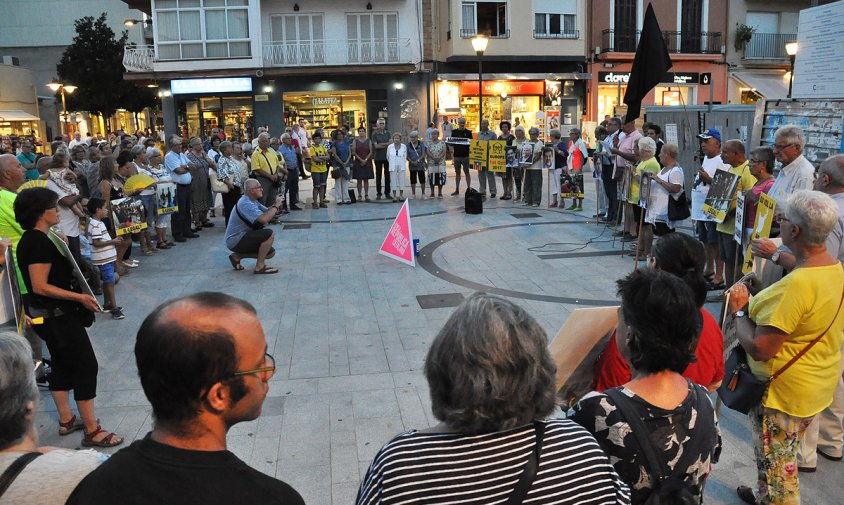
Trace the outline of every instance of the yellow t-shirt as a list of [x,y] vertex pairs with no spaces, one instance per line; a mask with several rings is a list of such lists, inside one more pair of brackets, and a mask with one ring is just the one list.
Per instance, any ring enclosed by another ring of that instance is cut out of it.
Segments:
[[[731,203],[730,212],[734,211],[737,205],[737,194],[745,192],[750,189],[756,184],[757,180],[750,172],[749,167],[749,162],[747,161],[737,167],[730,167],[729,172],[740,176],[736,192]],[[716,231],[731,235],[735,233],[735,214],[728,214],[723,223],[717,224]]]
[[[780,350],[770,361],[758,362],[748,356],[749,367],[757,378],[766,379],[781,368],[805,346],[825,330],[838,309],[844,284],[844,270],[840,264],[830,266],[797,268],[782,279],[756,295],[749,304],[749,315],[757,325],[776,327],[789,335]],[[831,404],[833,393],[841,373],[841,348],[844,341],[844,307],[829,330],[822,339],[787,370],[771,383],[763,400],[763,405],[796,417],[805,418],[816,415]]]
[[323,172],[327,172],[327,162],[316,161],[312,156],[320,156],[322,157],[327,156],[327,150],[325,146],[321,145],[315,145],[310,148],[310,153],[312,157],[311,166],[311,172],[321,173]]
[[275,150],[269,147],[266,152],[262,152],[260,148],[256,148],[253,152],[251,158],[251,166],[253,171],[257,170],[261,170],[271,175],[276,173],[281,162],[279,161],[278,156]]
[[640,194],[640,181],[641,177],[644,172],[648,172],[655,174],[660,172],[661,168],[655,157],[639,163],[635,168],[635,175],[639,176],[639,180],[635,179],[632,180],[628,201],[630,203],[638,205]]

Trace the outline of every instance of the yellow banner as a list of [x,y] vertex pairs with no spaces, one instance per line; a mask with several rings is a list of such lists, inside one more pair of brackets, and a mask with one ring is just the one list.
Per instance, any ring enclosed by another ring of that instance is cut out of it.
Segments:
[[744,261],[742,268],[743,274],[747,274],[752,270],[754,263],[754,258],[751,247],[753,239],[768,238],[769,236],[774,217],[774,213],[776,206],[776,201],[765,193],[762,193],[759,200],[751,237],[746,249]]
[[469,161],[472,168],[479,169],[482,167],[486,166],[487,161],[488,143],[490,141],[474,139],[470,141],[470,152]]
[[141,223],[136,223],[129,226],[115,229],[116,235],[121,236],[125,234],[130,234],[138,232],[147,228],[147,222]]
[[493,141],[489,141],[489,170],[493,172],[506,172],[506,141],[502,140],[495,140]]

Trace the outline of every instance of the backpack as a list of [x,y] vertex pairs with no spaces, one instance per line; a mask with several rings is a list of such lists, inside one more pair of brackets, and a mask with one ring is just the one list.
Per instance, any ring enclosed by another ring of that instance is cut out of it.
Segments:
[[[683,454],[675,467],[675,473],[670,473],[663,458],[659,457],[654,450],[655,444],[642,420],[634,409],[631,402],[626,395],[617,389],[613,388],[604,392],[611,398],[627,422],[640,447],[642,454],[645,458],[647,469],[655,484],[649,496],[643,503],[647,505],[699,505],[700,501],[693,490],[690,484],[677,475],[692,464],[692,460],[698,453],[702,440],[694,435],[700,434],[702,422],[697,424],[690,434],[690,439],[684,448]],[[698,412],[702,412],[704,408],[702,401],[708,401],[701,392],[697,390],[697,406]]]

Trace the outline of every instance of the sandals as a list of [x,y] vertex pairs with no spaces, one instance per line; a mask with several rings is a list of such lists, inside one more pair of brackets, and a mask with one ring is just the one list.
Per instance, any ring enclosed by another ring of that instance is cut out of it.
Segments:
[[274,274],[279,272],[279,270],[275,268],[265,265],[263,268],[254,270],[254,274],[260,275],[263,274]]
[[244,268],[240,263],[239,261],[235,259],[234,254],[230,254],[228,258],[234,270],[239,271],[245,270],[244,269]]
[[[123,438],[112,432],[107,432],[98,424],[96,429],[92,432],[85,432],[80,445],[87,447],[102,447],[107,448],[119,445],[123,442]],[[99,440],[95,440],[95,437],[102,433],[107,433],[104,437]]]
[[736,490],[738,497],[745,503],[753,505],[756,504],[756,500],[753,491],[750,487],[746,486],[739,486]]
[[65,436],[77,431],[84,429],[84,424],[82,420],[73,415],[69,421],[65,422],[59,422],[59,430],[58,432],[60,436]]

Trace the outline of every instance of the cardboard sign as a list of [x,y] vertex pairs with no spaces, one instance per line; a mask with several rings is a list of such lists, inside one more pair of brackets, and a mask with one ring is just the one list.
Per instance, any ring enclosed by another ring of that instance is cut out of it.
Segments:
[[470,142],[469,155],[469,159],[471,167],[477,170],[479,170],[485,166],[487,162],[488,141],[472,139]]
[[599,307],[595,308],[579,308],[574,310],[565,322],[549,346],[549,352],[556,365],[556,388],[564,410],[570,407],[592,389],[593,370],[599,356],[604,349],[618,322],[617,307]]
[[740,176],[721,169],[717,169],[715,173],[704,203],[703,208],[704,213],[711,217],[718,223],[723,223],[730,210],[731,204],[736,192],[740,180]]
[[411,266],[415,266],[415,259],[412,244],[412,232],[409,211],[409,201],[405,200],[387,235],[380,248],[379,253]]
[[743,275],[748,273],[754,268],[754,259],[751,248],[753,239],[765,238],[769,237],[774,215],[774,211],[776,207],[776,202],[773,198],[766,194],[762,193],[759,200],[752,233],[751,238],[747,245],[742,269]]
[[488,158],[489,170],[493,172],[505,172],[507,164],[507,150],[506,141],[502,140],[497,140],[493,141],[488,141]]
[[171,182],[159,182],[156,188],[157,207],[156,212],[157,215],[164,215],[178,212],[178,207],[176,197],[176,184]]
[[126,234],[136,233],[147,228],[147,213],[140,198],[136,196],[111,201],[114,227],[117,237]]
[[744,245],[744,231],[746,227],[744,223],[745,219],[746,204],[745,197],[743,192],[739,192],[737,196],[737,204],[735,216],[735,225],[734,240],[738,243],[740,248]]

